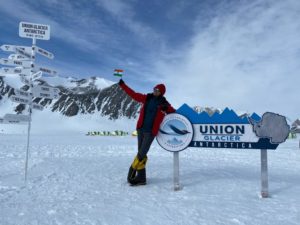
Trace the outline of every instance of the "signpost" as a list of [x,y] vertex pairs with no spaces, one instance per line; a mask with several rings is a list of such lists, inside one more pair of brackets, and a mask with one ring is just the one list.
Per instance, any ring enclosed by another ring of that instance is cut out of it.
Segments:
[[28,79],[27,80],[25,76],[20,76],[21,82],[25,84],[26,85],[30,85],[30,81]]
[[14,102],[24,104],[29,104],[31,102],[30,98],[27,98],[19,96],[11,96],[10,99]]
[[14,90],[16,96],[26,97],[24,98],[28,98],[33,95],[32,94],[32,93],[26,91],[15,89]]
[[50,75],[55,75],[53,76],[57,75],[57,72],[51,69],[43,67],[35,67],[34,71],[38,72],[39,71],[43,71],[41,72],[46,73]]
[[250,116],[241,118],[234,111],[227,108],[220,114],[218,112],[211,115],[205,112],[199,114],[186,104],[184,104],[175,113],[167,115],[162,122],[157,138],[158,143],[166,150],[174,153],[174,190],[179,190],[179,159],[178,153],[188,147],[213,148],[253,149],[261,149],[261,196],[264,198],[268,197],[268,175],[267,150],[271,149],[275,150],[279,144],[284,142],[288,137],[290,129],[285,117],[274,113],[268,112],[261,117],[254,113]]
[[34,97],[45,98],[59,98],[59,89],[45,86],[34,85],[33,81],[42,77],[43,72],[53,75],[57,75],[56,71],[43,67],[35,67],[35,55],[36,53],[50,59],[54,59],[54,55],[51,52],[36,46],[36,39],[45,40],[50,40],[50,26],[46,25],[24,22],[20,22],[19,27],[19,36],[32,39],[32,47],[13,45],[3,45],[0,47],[3,51],[10,52],[15,52],[9,56],[8,59],[0,59],[0,64],[7,66],[16,66],[15,68],[11,67],[7,67],[1,68],[0,73],[5,74],[19,74],[21,81],[30,88],[26,91],[15,89],[15,94],[9,98],[14,102],[28,105],[28,115],[21,115],[7,114],[2,118],[0,118],[0,123],[19,124],[26,122],[28,122],[27,142],[26,150],[25,173],[25,182],[27,182],[27,176],[29,156],[30,137],[32,109],[43,110],[43,106],[32,102]]
[[31,47],[24,46],[8,45],[2,45],[0,48],[2,49],[0,50],[11,52],[16,52],[16,50],[17,48],[21,50],[25,51],[29,53],[31,51]]
[[38,79],[42,77],[42,72],[40,71],[37,72],[32,75],[32,80],[34,80]]
[[39,24],[24,22],[20,22],[19,27],[19,36],[25,38],[37,39],[44,40],[49,40],[50,38],[50,26],[48,25]]
[[3,118],[4,120],[13,121],[28,122],[30,118],[29,117],[28,115],[12,114],[5,114]]
[[54,57],[54,55],[50,52],[39,47],[36,47],[36,53],[40,54],[41,55],[50,59],[53,59]]
[[25,51],[24,49],[20,48],[16,48],[15,51],[16,53],[20,54],[20,55],[25,57],[29,59],[31,59],[31,54]]
[[32,108],[38,110],[42,111],[44,108],[42,105],[35,103],[33,103],[32,106]]
[[14,68],[2,67],[1,69],[1,73],[4,74],[21,74],[30,75],[31,71],[31,69],[19,67]]
[[0,64],[10,66],[15,66],[28,67],[26,68],[31,67],[31,65],[30,61],[13,60],[9,59],[2,59],[4,58],[0,59]]
[[8,57],[8,59],[15,60],[25,61],[29,60],[29,59],[21,55],[15,54],[10,54]]

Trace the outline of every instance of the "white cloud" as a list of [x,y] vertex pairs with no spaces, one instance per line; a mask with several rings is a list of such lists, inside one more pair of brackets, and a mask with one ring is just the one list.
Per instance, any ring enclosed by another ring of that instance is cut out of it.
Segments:
[[150,41],[154,42],[160,39],[162,37],[158,33],[147,24],[143,23],[136,18],[135,17],[136,14],[130,3],[128,3],[129,1],[124,2],[126,1],[116,0],[97,0],[97,5],[102,8],[104,9],[112,15],[118,22],[122,24],[128,29],[135,35],[139,37],[143,40],[149,42]]
[[300,2],[296,0],[287,1],[269,1],[268,4],[261,1],[247,2],[228,13],[223,12],[212,18],[207,27],[200,26],[201,21],[195,21],[195,35],[185,50],[179,49],[172,52],[164,61],[157,64],[157,69],[164,78],[158,77],[158,80],[165,80],[168,88],[167,97],[179,107],[184,102],[193,105],[224,107],[228,106],[234,109],[262,112],[272,111],[293,117],[300,117],[299,87],[300,79],[299,73],[300,69],[300,13]]

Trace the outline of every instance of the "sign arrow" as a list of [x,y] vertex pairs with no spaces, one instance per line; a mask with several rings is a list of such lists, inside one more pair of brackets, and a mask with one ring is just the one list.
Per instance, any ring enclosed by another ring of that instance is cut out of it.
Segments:
[[33,96],[39,98],[55,99],[59,98],[59,95],[54,93],[39,92],[33,91]]
[[21,55],[30,59],[31,59],[31,53],[29,53],[21,48],[17,48],[19,47],[15,48],[15,52]]
[[30,81],[28,79],[27,80],[25,76],[20,76],[21,82],[25,84],[26,85],[30,85]]
[[23,60],[21,61],[26,60],[28,60],[26,61],[31,60],[21,55],[15,54],[10,54],[8,57],[8,59],[15,60]]
[[38,79],[42,77],[42,73],[43,72],[40,71],[36,72],[36,73],[32,75],[32,80],[34,80]]
[[56,76],[54,75],[57,75],[57,72],[51,69],[43,67],[35,67],[34,71],[41,71],[48,74]]
[[22,121],[14,120],[5,120],[2,118],[0,118],[0,124],[26,124],[21,122]]
[[28,97],[32,96],[32,93],[26,91],[15,89],[14,91],[16,96],[21,97],[30,98]]
[[57,88],[52,87],[43,85],[36,85],[38,86],[34,86],[32,90],[36,91],[37,92],[46,92],[50,93],[51,92],[55,94],[57,94],[61,91]]
[[31,119],[30,118],[28,115],[12,114],[5,114],[3,118],[4,120],[9,121],[14,121],[27,122]]
[[2,67],[0,70],[3,74],[21,74],[30,75],[31,71],[31,69],[19,67],[14,68]]
[[15,96],[11,96],[10,99],[14,102],[24,104],[29,104],[30,102],[29,98],[28,98],[17,96],[13,95]]
[[54,57],[54,55],[50,52],[37,46],[36,47],[36,48],[35,52],[50,59],[53,59]]
[[18,48],[22,50],[27,52],[31,52],[32,48],[33,47],[24,46],[8,45],[2,45],[0,48],[2,49],[0,50],[11,52],[15,52],[16,50],[16,48]]
[[31,62],[29,61],[23,61],[17,60],[5,59],[1,58],[3,59],[0,59],[0,64],[10,66],[15,66],[28,67],[26,68],[31,67]]
[[53,99],[59,98],[59,90],[60,89],[51,87],[40,85],[36,86],[35,85],[32,89],[32,93],[34,97],[42,98],[46,98]]
[[42,105],[35,103],[33,103],[32,106],[32,108],[38,110],[42,111],[44,108]]

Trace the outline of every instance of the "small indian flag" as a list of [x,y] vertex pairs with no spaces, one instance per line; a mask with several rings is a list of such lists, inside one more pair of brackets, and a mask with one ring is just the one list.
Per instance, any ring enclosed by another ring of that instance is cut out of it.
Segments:
[[124,70],[120,69],[115,69],[114,72],[114,76],[117,76],[122,77]]

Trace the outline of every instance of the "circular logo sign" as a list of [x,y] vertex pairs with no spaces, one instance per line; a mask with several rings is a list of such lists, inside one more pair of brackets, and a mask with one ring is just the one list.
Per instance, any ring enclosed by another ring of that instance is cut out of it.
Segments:
[[189,120],[185,117],[182,115],[175,113],[171,113],[173,114],[168,114],[161,123],[159,132],[156,138],[159,145],[163,148],[168,151],[174,152],[181,151],[187,148],[191,142],[193,137],[193,127]]

